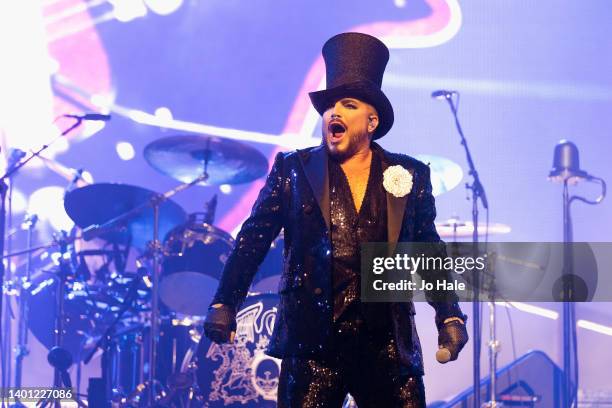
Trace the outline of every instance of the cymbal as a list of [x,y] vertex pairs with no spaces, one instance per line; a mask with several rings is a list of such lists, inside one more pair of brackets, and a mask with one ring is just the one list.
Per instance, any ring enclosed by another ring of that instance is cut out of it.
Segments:
[[[67,193],[64,200],[64,206],[68,215],[79,227],[86,228],[94,224],[100,225],[153,199],[159,194],[144,188],[125,184],[105,183],[98,183],[79,188]],[[153,233],[154,223],[152,206],[145,207],[132,218],[126,221],[123,229],[107,233],[101,236],[104,240],[126,244],[131,237],[131,244],[138,249],[144,250],[148,241],[153,241]],[[187,218],[186,213],[181,206],[170,200],[164,200],[160,206],[159,217],[159,235],[160,241],[173,228],[185,222]]]
[[147,145],[144,150],[145,159],[154,168],[160,172],[184,183],[190,183],[203,174],[206,166],[207,180],[197,184],[204,185],[238,184],[250,182],[265,175],[268,169],[268,162],[265,156],[257,150],[245,144],[235,141],[211,136],[199,135],[179,135],[159,139]]
[[[464,222],[457,219],[450,219],[444,222],[436,223],[436,229],[441,238],[459,238],[472,237],[474,229],[473,222]],[[488,228],[486,223],[478,223],[478,235],[483,236],[487,234],[491,235],[506,234],[511,232],[511,227],[507,225],[499,223],[489,223]]]
[[431,179],[433,191],[433,195],[437,196],[449,191],[459,185],[463,177],[463,170],[458,164],[449,159],[439,156],[423,154],[414,156],[419,160],[429,165],[431,173]]

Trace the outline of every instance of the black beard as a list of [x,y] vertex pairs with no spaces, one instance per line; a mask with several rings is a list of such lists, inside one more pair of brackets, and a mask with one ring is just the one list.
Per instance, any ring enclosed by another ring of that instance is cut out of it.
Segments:
[[327,143],[324,143],[324,145],[328,154],[328,157],[334,161],[340,164],[344,163],[347,160],[352,157],[355,153],[349,149],[348,150],[343,152],[335,151],[330,150],[330,149]]
[[328,154],[328,157],[340,164],[345,162],[357,153],[357,144],[354,140],[352,143],[349,143],[349,147],[346,151],[342,152],[336,151],[331,151],[328,144],[325,136],[324,135],[322,142]]

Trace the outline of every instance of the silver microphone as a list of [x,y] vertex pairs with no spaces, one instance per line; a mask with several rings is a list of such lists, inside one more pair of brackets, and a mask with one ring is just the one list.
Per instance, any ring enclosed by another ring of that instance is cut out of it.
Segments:
[[436,353],[436,359],[439,363],[444,364],[450,361],[451,359],[451,354],[448,348],[444,347],[439,349]]

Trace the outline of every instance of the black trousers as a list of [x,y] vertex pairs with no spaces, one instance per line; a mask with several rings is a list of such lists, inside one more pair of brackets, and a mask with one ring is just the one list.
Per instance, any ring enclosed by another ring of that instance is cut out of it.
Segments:
[[425,408],[425,393],[422,377],[408,374],[406,368],[401,364],[391,330],[372,330],[367,327],[359,313],[351,313],[336,324],[330,351],[323,357],[315,359],[291,357],[282,360],[278,392],[278,408],[340,408],[348,392],[352,395],[359,408]]

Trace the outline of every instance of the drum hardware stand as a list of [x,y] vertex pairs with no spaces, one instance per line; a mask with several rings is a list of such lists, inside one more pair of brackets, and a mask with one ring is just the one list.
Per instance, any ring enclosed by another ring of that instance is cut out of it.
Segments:
[[[62,231],[62,237],[59,241],[60,245],[59,272],[59,277],[56,288],[55,316],[54,341],[55,347],[52,348],[48,354],[48,361],[54,368],[54,375],[53,388],[60,388],[62,380],[60,370],[64,371],[72,364],[72,356],[65,357],[65,350],[61,348],[62,344],[63,326],[63,321],[64,291],[68,273],[66,261],[64,257],[67,252],[67,242],[62,239],[66,238],[65,233]],[[63,357],[64,361],[69,359],[68,367],[64,368],[62,363],[59,367],[54,364],[56,356]],[[44,400],[40,407],[46,407],[48,403],[52,403],[57,407],[61,407],[60,401]]]
[[212,198],[204,204],[204,223],[211,225],[214,225],[217,203],[217,194],[214,194]]
[[500,343],[496,335],[496,309],[495,300],[493,299],[488,302],[489,310],[489,341],[488,345],[489,351],[490,386],[490,400],[483,405],[488,408],[493,408],[502,407],[503,403],[496,400],[497,387],[496,384],[497,372],[496,374],[497,366],[497,356],[500,350]]
[[[61,380],[56,384],[54,384],[54,389],[62,385],[67,388],[72,389],[72,384],[68,370],[73,363],[72,355],[65,349],[57,346],[52,348],[48,354],[47,360],[54,368],[57,376]],[[57,400],[46,399],[39,403],[41,408],[53,403],[57,407],[61,407],[61,403]],[[87,406],[73,390],[73,399],[79,407],[87,407]]]
[[[22,369],[22,359],[30,353],[27,347],[27,327],[28,329],[27,320],[28,311],[25,314],[20,311],[19,334],[23,333],[23,343],[19,340],[20,343],[16,359],[16,371],[15,382],[16,386],[21,383]],[[30,270],[29,264],[33,253],[58,246],[66,246],[81,237],[74,237],[60,240],[56,240],[52,243],[29,248],[29,249],[13,252],[0,257],[0,264],[3,264],[5,259],[9,259],[16,256],[23,255],[28,255],[27,277]],[[23,292],[24,288],[28,287],[29,283],[29,277],[20,283],[20,288],[22,291],[20,296],[28,296],[27,292]],[[20,301],[27,300],[22,305],[20,302],[20,307],[24,307],[28,309],[28,299],[21,298]],[[23,405],[18,402],[11,407],[22,407]],[[37,222],[33,220],[27,220],[28,224]],[[30,234],[27,239],[30,243],[31,236]],[[57,337],[58,330],[54,329]],[[28,229],[34,228],[33,227],[28,225]],[[63,256],[59,259],[64,262]],[[68,267],[67,262],[64,267]]]
[[[14,314],[8,296],[7,299],[7,307],[1,317],[4,333],[1,344],[2,350],[2,387],[10,387],[12,371],[12,363],[11,356],[13,351],[12,340],[12,322],[14,318]],[[8,207],[8,213],[5,218],[7,223],[7,229],[9,232],[6,236],[5,248],[10,253],[12,249],[12,224],[13,214],[12,207],[15,172],[9,178],[7,195]],[[7,152],[7,173],[12,171],[20,161],[26,154],[23,150],[11,148]],[[14,283],[12,270],[9,266],[5,280],[9,283]],[[10,257],[6,264],[10,265]],[[3,290],[2,297],[5,293]]]
[[[54,375],[53,388],[60,388],[62,384],[66,387],[71,388],[72,384],[67,369],[72,365],[73,359],[72,354],[62,347],[63,343],[63,335],[64,329],[63,325],[64,313],[65,289],[68,276],[71,271],[71,266],[67,258],[68,250],[68,245],[71,240],[67,236],[66,232],[62,230],[61,237],[58,241],[60,248],[59,269],[59,277],[56,288],[55,311],[55,337],[54,342],[55,346],[49,351],[47,358],[50,365],[54,367]],[[58,408],[62,406],[59,400],[46,399],[39,402],[41,408],[46,407],[49,403]],[[85,405],[74,395],[75,400],[80,407]]]
[[[5,239],[7,218],[6,205],[7,194],[9,191],[7,181],[24,166],[35,157],[38,157],[41,153],[58,140],[66,135],[79,126],[85,118],[79,117],[74,117],[74,124],[68,128],[50,142],[44,145],[25,159],[17,161],[13,166],[9,167],[4,175],[0,177],[0,253],[4,258],[5,246]],[[4,262],[0,262],[0,288],[4,288],[5,270]],[[3,303],[3,296],[0,296],[0,316],[4,316]],[[4,343],[4,337],[9,333],[4,333],[0,329],[0,344]],[[7,373],[3,373],[2,385],[9,381],[6,375]]]
[[123,317],[125,313],[131,306],[135,299],[138,292],[138,286],[147,272],[146,268],[139,265],[136,276],[133,281],[132,281],[126,296],[123,300],[117,315],[111,324],[107,328],[83,362],[85,364],[89,363],[98,349],[103,349],[102,366],[102,375],[106,388],[106,396],[109,401],[112,396],[112,389],[108,349],[110,344],[110,340],[113,336],[116,326]]
[[[178,398],[185,397],[185,395],[180,394],[188,391],[188,400],[190,406],[194,398],[201,404],[203,401],[203,397],[197,381],[197,377],[198,363],[192,360],[185,368],[181,367],[181,371],[172,374],[167,378],[168,395],[161,400],[160,401],[160,406],[166,406],[170,407],[173,400],[178,394]],[[200,345],[199,344],[195,346],[195,356]],[[181,406],[185,406],[184,400],[179,400]]]
[[[454,118],[456,128],[459,134],[461,140],[461,144],[464,148],[469,169],[469,173],[473,179],[471,184],[466,183],[466,189],[471,190],[473,233],[473,255],[475,259],[478,255],[478,224],[479,212],[478,201],[480,200],[484,209],[488,210],[488,202],[484,188],[481,182],[473,161],[468,145],[458,118],[458,109],[452,97],[459,94],[453,91],[437,91],[432,94],[433,98],[445,99],[448,103]],[[474,395],[473,404],[474,408],[481,408],[480,381],[480,362],[481,342],[480,319],[481,321],[479,295],[480,289],[478,273],[473,273],[473,291],[474,289],[472,318],[473,332],[473,389]]]
[[487,408],[494,408],[503,407],[503,403],[497,400],[497,356],[500,350],[501,346],[496,334],[496,309],[495,298],[496,294],[495,275],[495,271],[491,268],[496,262],[496,257],[495,253],[487,253],[487,263],[489,267],[488,273],[492,280],[490,285],[489,294],[489,300],[488,304],[489,310],[489,340],[488,344],[489,354],[489,362],[490,382],[489,387],[490,399],[482,405]]
[[161,273],[161,265],[162,249],[159,237],[159,209],[162,203],[178,193],[208,179],[207,167],[208,155],[205,150],[204,173],[189,183],[182,184],[163,194],[158,195],[136,207],[100,225],[94,224],[88,227],[83,230],[83,236],[85,240],[90,240],[103,234],[125,226],[128,221],[137,215],[143,210],[150,207],[153,209],[154,224],[153,233],[153,239],[149,244],[152,260],[152,278],[151,333],[148,354],[148,371],[147,380],[144,386],[147,388],[147,400],[150,407],[156,398],[155,387],[148,385],[155,384],[156,359],[157,361],[156,348],[158,339],[159,299],[159,277]]
[[[25,276],[20,279],[19,286],[19,314],[16,352],[15,359],[15,378],[14,386],[21,389],[22,383],[23,360],[29,354],[28,343],[28,325],[29,303],[29,293],[27,289],[30,283],[31,275],[32,250],[27,253]],[[32,244],[32,237],[34,229],[38,220],[38,216],[34,214],[28,214],[21,226],[26,228],[28,232],[27,237],[27,247],[30,248]],[[17,401],[10,407],[26,407],[18,401]]]
[[[16,251],[5,255],[0,257],[0,259],[8,259],[13,257],[27,254],[32,253],[43,250],[52,248],[56,246],[57,246],[57,242],[54,241],[54,242],[34,247],[24,250]],[[74,241],[72,241],[67,242],[70,243]],[[77,239],[79,238],[74,238]]]
[[82,358],[83,350],[88,339],[84,338],[81,342],[79,346],[77,357],[76,372],[76,384],[75,391],[77,395],[81,395],[81,391],[82,369]]
[[[190,363],[186,371],[172,374],[168,380],[168,394],[159,401],[159,406],[172,406],[170,404],[177,395],[180,399],[182,392],[188,391],[189,402],[190,402],[199,395],[199,388],[195,380],[195,374],[198,367],[195,363]],[[184,406],[183,401],[182,400],[180,406]]]

